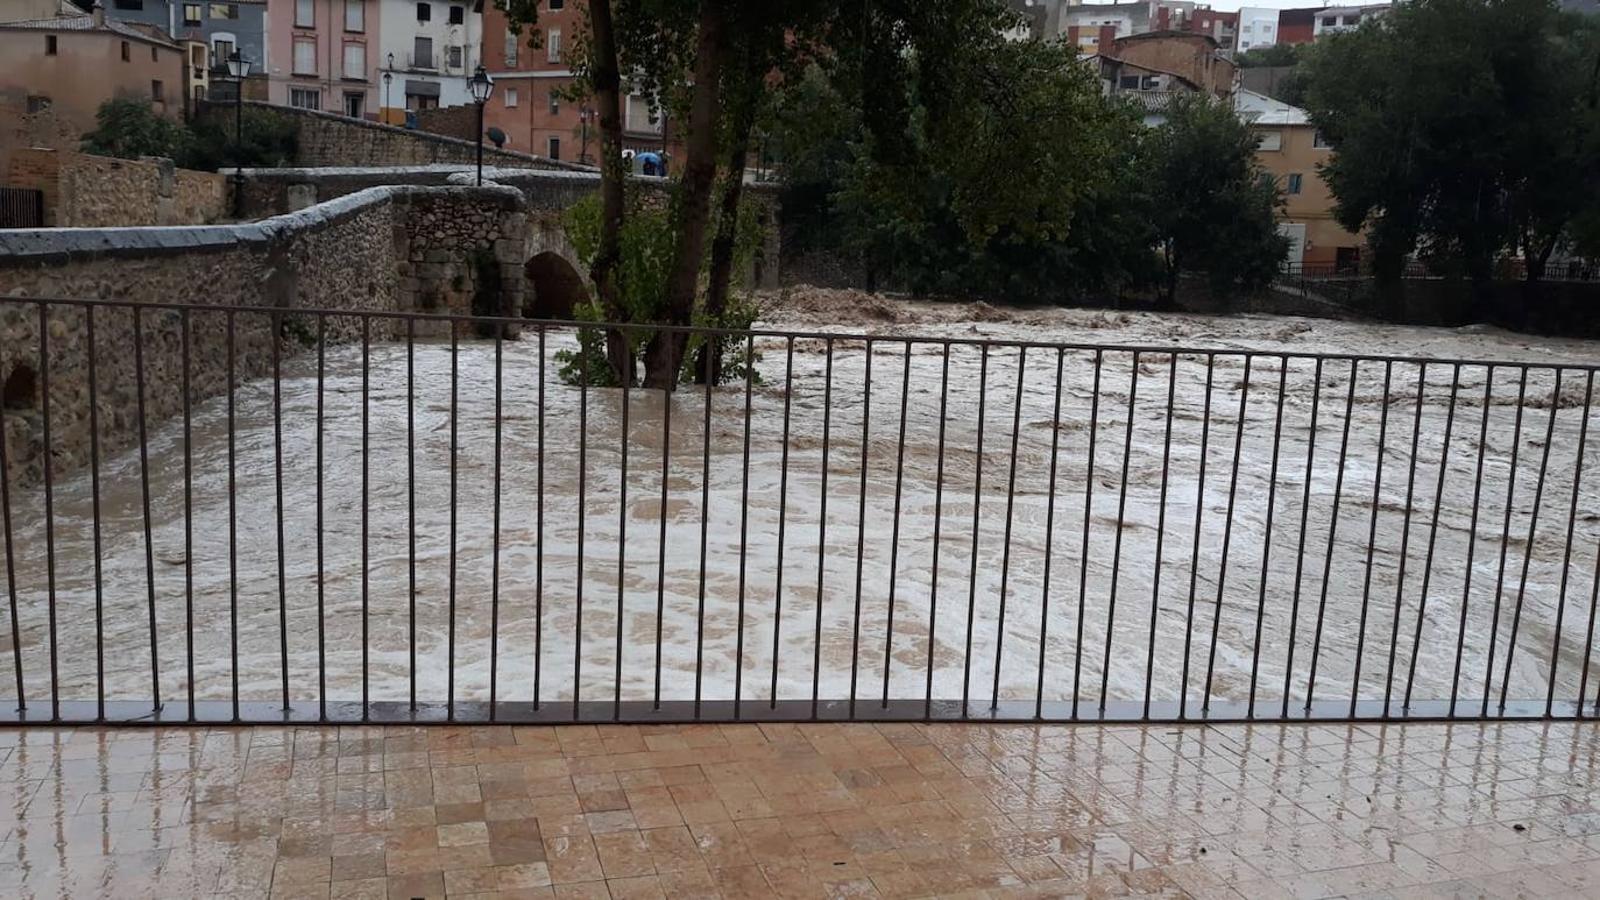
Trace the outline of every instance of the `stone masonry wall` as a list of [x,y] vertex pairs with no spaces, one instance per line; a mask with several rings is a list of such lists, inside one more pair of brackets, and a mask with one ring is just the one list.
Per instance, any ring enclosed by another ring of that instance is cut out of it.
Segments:
[[45,225],[57,227],[102,227],[203,224],[219,220],[227,211],[226,176],[175,168],[171,160],[156,158],[126,160],[62,150],[27,148],[12,151],[6,186],[42,190],[45,200]]
[[[151,229],[14,230],[0,233],[0,296],[127,301],[127,306],[44,305],[21,300],[0,300],[0,382],[7,386],[3,418],[6,459],[13,484],[36,485],[43,473],[44,376],[48,374],[52,461],[56,477],[86,463],[89,452],[89,373],[92,354],[101,454],[111,454],[136,442],[140,386],[134,348],[136,319],[143,356],[143,395],[150,423],[182,413],[182,365],[184,319],[189,319],[190,400],[197,403],[228,390],[228,323],[232,318],[235,385],[270,373],[275,344],[282,358],[315,344],[319,317],[289,312],[298,309],[401,311],[413,309],[418,292],[436,276],[448,285],[457,271],[472,271],[469,260],[440,260],[424,279],[413,274],[412,257],[437,249],[478,249],[492,258],[498,242],[520,241],[524,225],[520,196],[507,189],[375,188],[289,215],[246,225]],[[329,315],[321,322],[329,342],[359,339],[361,319]],[[497,269],[506,305],[521,303],[521,268]],[[405,333],[402,320],[370,319],[370,338],[384,341]],[[188,314],[163,304],[193,305]],[[205,307],[240,307],[232,313]],[[95,340],[87,339],[92,314]]]

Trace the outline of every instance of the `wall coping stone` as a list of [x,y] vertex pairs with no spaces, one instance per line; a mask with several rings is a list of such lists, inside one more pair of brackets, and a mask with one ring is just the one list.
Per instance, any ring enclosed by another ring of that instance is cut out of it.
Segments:
[[487,184],[481,187],[395,185],[371,187],[293,212],[250,223],[191,226],[146,226],[107,228],[0,229],[0,267],[63,264],[77,257],[127,256],[140,257],[235,249],[241,245],[268,245],[300,233],[325,229],[387,202],[472,196],[509,212],[526,209],[524,194],[513,188]]
[[[240,176],[247,180],[300,183],[326,178],[372,176],[415,176],[442,175],[448,183],[459,183],[453,176],[464,174],[475,176],[477,166],[470,164],[436,163],[416,166],[307,167],[243,168]],[[486,188],[491,180],[503,185],[515,181],[543,181],[578,183],[599,185],[601,177],[600,169],[587,167],[574,169],[530,169],[486,165],[483,170]],[[782,186],[776,182],[757,182],[747,180],[743,188],[748,193],[778,195]],[[629,180],[643,184],[657,186],[669,186],[670,180],[664,177],[629,174]],[[232,177],[235,169],[225,168],[218,171]]]

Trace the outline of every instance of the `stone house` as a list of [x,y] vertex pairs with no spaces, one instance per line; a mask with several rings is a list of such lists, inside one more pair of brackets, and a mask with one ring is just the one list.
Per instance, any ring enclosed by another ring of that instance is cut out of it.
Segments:
[[1285,205],[1279,215],[1279,231],[1292,242],[1286,263],[1317,268],[1357,269],[1360,262],[1363,238],[1344,229],[1333,217],[1334,200],[1318,168],[1331,154],[1331,146],[1323,140],[1304,110],[1252,91],[1240,90],[1235,99],[1235,110],[1259,138],[1256,158],[1271,173],[1284,194]]

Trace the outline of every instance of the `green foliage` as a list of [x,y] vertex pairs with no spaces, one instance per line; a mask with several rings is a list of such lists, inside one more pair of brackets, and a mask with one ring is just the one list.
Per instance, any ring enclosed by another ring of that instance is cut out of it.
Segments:
[[1315,46],[1310,44],[1275,44],[1269,46],[1248,50],[1235,56],[1235,62],[1242,68],[1293,66],[1298,65],[1303,59],[1308,48]]
[[128,159],[150,156],[176,158],[183,154],[188,138],[186,130],[179,123],[155,113],[148,102],[124,98],[105,101],[96,112],[97,128],[83,136],[82,149],[85,153]]
[[1560,13],[1550,0],[1419,0],[1397,6],[1377,23],[1333,37],[1308,60],[1309,84],[1306,108],[1337,150],[1322,172],[1337,200],[1336,215],[1347,229],[1366,228],[1380,276],[1395,277],[1411,252],[1483,282],[1495,276],[1497,257],[1520,251],[1533,274],[1556,247],[1576,243],[1586,212],[1600,206],[1600,115],[1596,114],[1600,77],[1600,26],[1592,20]]
[[1252,290],[1269,283],[1288,250],[1288,241],[1276,233],[1274,217],[1282,199],[1275,183],[1255,160],[1256,138],[1227,104],[1202,93],[1175,96],[1167,111],[1167,121],[1148,136],[1146,166],[1156,235],[1166,267],[1168,300],[1172,299],[1178,277],[1185,271],[1204,270],[1214,293],[1225,295],[1236,289]]

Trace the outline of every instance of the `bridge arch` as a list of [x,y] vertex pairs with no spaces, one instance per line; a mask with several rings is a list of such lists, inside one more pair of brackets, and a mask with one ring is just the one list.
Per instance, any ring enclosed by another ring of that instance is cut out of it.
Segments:
[[587,276],[587,270],[565,233],[558,220],[531,221],[524,268],[526,294],[522,314],[533,319],[572,319],[577,307],[589,300],[592,295]]

